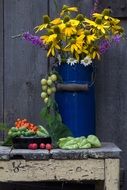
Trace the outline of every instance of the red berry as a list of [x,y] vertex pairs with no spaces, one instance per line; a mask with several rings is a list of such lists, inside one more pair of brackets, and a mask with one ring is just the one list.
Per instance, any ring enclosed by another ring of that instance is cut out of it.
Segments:
[[46,149],[50,151],[52,149],[52,145],[50,144],[46,144]]
[[45,149],[46,145],[43,143],[40,144],[40,149]]

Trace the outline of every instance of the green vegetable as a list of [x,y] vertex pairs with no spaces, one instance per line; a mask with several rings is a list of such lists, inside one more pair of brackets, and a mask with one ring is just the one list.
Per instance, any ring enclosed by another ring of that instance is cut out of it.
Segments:
[[17,132],[16,132],[18,137],[20,137],[21,136],[21,132],[19,131]]
[[97,148],[101,147],[101,143],[99,139],[94,135],[90,135],[87,137],[87,141],[91,144],[92,147]]
[[15,138],[14,137],[18,136],[17,132],[13,132],[11,136],[11,137]]
[[79,148],[81,148],[88,143],[87,139],[85,137],[84,139],[82,138],[78,144]]
[[62,147],[67,146],[71,145],[76,144],[76,142],[74,138],[72,137],[66,137],[68,138],[63,138],[58,141],[58,144],[60,148],[64,148]]
[[61,147],[64,149],[68,149],[69,150],[74,149],[78,149],[78,147],[79,149],[78,144],[74,143],[76,144],[72,144],[68,145],[66,144]]
[[[43,134],[44,137],[48,137],[49,135],[48,131],[42,126],[40,124],[38,127],[40,132],[42,133],[38,133],[42,136],[41,134]],[[38,132],[38,131],[37,130],[37,132]]]
[[91,148],[91,144],[89,143],[87,143],[81,146],[80,144],[80,148],[82,149],[86,149]]
[[20,127],[18,130],[22,132],[23,131],[27,131],[27,128],[25,127]]
[[75,138],[76,141],[79,147],[80,147],[81,144],[81,147],[83,143],[83,145],[87,143],[86,138],[87,137],[81,136],[83,137],[79,137]]
[[101,146],[101,144],[98,138],[94,135],[89,135],[87,138],[83,136],[81,137],[76,137],[78,138],[71,137],[63,138],[59,139],[58,144],[59,147],[63,149],[87,149],[93,147],[95,148],[96,146],[96,148]]
[[46,134],[41,132],[42,131],[37,131],[37,136],[40,137],[47,137],[50,136]]
[[12,127],[10,130],[13,132],[17,132],[19,130],[15,127]]

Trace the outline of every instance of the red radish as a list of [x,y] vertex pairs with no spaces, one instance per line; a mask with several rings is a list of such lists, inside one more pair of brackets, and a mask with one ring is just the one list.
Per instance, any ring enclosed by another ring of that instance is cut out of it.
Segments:
[[40,144],[40,149],[45,149],[46,145],[43,143]]
[[28,145],[28,148],[33,150],[37,149],[38,145],[36,143],[32,143]]
[[32,149],[33,144],[31,142],[28,146],[28,149]]
[[52,145],[50,144],[46,144],[46,149],[50,151],[52,149]]

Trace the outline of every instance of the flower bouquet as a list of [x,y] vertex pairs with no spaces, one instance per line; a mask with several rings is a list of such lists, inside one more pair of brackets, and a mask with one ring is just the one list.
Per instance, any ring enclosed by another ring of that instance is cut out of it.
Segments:
[[[102,54],[106,52],[111,46],[112,42],[119,42],[124,35],[124,31],[120,24],[120,20],[112,17],[110,9],[105,9],[100,13],[94,12],[89,19],[84,15],[78,12],[78,7],[70,7],[64,4],[60,13],[59,17],[52,19],[47,15],[43,15],[43,23],[35,27],[35,32],[40,34],[37,36],[33,35],[28,32],[22,34],[23,39],[31,42],[35,45],[37,45],[44,49],[47,53],[47,57],[54,59],[53,64],[51,66],[51,72],[45,77],[47,78],[41,80],[42,87],[42,91],[41,96],[45,102],[45,106],[42,112],[42,118],[46,120],[46,127],[48,131],[53,138],[55,142],[62,137],[67,137],[69,133],[63,123],[65,123],[71,130],[74,136],[90,135],[95,133],[95,121],[94,102],[95,104],[94,95],[94,80],[95,64],[94,60],[101,59]],[[55,102],[52,95],[55,91]],[[59,84],[63,84],[62,88],[58,83]],[[83,131],[85,127],[87,130]],[[62,130],[60,132],[60,126]]]

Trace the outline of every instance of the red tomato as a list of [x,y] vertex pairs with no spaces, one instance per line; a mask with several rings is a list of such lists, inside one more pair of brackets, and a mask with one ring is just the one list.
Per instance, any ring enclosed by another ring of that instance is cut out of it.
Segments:
[[33,150],[37,149],[38,145],[36,143],[32,143],[28,145],[28,148]]
[[40,144],[40,149],[45,149],[46,145],[43,143]]
[[28,146],[28,149],[32,149],[33,144],[31,142]]
[[52,149],[52,145],[50,144],[46,144],[46,149],[50,151]]

